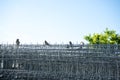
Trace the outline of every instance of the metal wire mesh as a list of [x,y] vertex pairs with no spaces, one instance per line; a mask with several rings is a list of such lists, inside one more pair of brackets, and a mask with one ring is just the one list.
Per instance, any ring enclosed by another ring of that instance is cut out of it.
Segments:
[[74,45],[71,47],[68,45],[52,45],[48,46],[44,45],[21,45],[18,47],[15,46],[17,45],[3,45],[3,43],[0,47],[0,80],[120,80],[120,45]]

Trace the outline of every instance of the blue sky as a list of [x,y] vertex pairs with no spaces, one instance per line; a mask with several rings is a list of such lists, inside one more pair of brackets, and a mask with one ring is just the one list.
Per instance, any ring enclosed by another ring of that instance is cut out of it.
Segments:
[[41,44],[46,40],[51,43],[66,43],[70,41],[74,43],[79,43],[82,41],[87,42],[84,40],[84,36],[91,33],[100,33],[104,31],[107,26],[109,29],[113,29],[117,31],[117,33],[120,33],[120,0],[0,0],[0,43],[15,43],[15,41],[18,37],[20,39],[21,43],[39,43]]

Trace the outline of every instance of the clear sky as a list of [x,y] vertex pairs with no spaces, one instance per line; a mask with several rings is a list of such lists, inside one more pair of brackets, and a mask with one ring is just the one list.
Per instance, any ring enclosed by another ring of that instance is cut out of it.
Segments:
[[46,40],[51,43],[66,43],[70,41],[74,43],[80,43],[80,41],[85,41],[84,36],[90,33],[100,33],[104,31],[107,26],[109,29],[113,29],[117,31],[117,33],[120,33],[120,0],[0,0],[0,43],[15,43],[16,39],[19,38],[22,44],[23,43],[39,43],[41,44]]

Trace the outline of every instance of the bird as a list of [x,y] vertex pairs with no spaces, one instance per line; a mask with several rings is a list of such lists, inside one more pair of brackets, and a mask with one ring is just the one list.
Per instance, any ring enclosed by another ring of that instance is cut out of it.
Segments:
[[70,41],[69,40],[69,45],[67,45],[67,48],[72,48],[73,46],[72,42]]
[[71,41],[69,41],[70,47],[74,46],[73,45]]
[[50,45],[46,40],[45,41],[45,45]]
[[20,44],[20,43],[19,39],[16,39],[16,45],[19,46]]

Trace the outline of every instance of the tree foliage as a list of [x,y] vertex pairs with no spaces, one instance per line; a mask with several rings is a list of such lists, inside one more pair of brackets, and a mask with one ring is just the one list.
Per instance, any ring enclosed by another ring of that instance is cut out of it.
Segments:
[[120,44],[120,35],[116,33],[117,32],[113,30],[109,30],[107,27],[106,30],[104,32],[99,34],[100,33],[95,33],[91,35],[91,34],[85,36],[84,39],[86,40],[91,44]]

